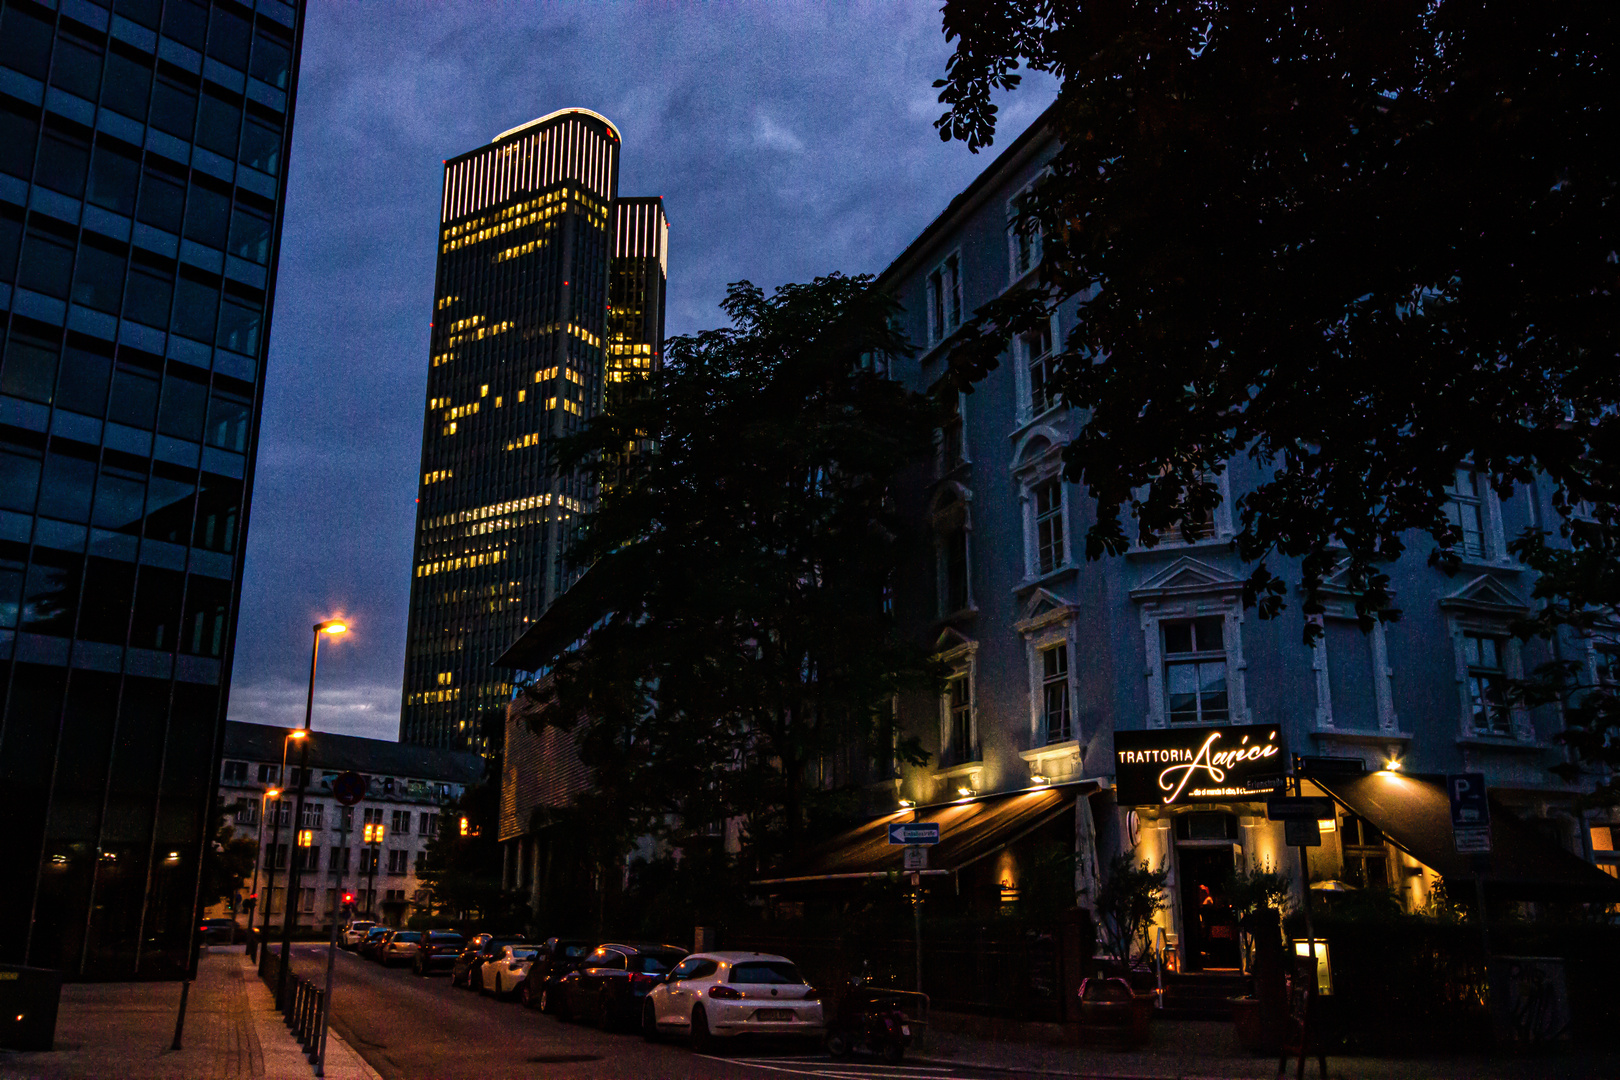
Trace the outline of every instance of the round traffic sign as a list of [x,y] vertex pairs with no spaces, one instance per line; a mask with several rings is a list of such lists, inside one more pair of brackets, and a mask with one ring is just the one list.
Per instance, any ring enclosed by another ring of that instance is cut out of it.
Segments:
[[367,785],[365,779],[358,773],[352,770],[343,772],[332,781],[331,789],[334,797],[343,805],[351,806],[359,802],[365,796]]

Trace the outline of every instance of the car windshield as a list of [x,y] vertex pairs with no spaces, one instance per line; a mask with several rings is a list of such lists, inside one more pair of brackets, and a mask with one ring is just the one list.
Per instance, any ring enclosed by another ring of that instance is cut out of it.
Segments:
[[586,954],[591,951],[591,947],[586,945],[569,945],[562,948],[562,954],[565,958],[572,959],[576,959]]
[[387,929],[377,928],[368,931],[368,937],[381,937],[386,935],[389,931]]
[[499,954],[505,946],[512,945],[527,944],[520,939],[504,938],[489,941],[483,947],[484,951],[491,954]]
[[778,985],[785,984],[802,985],[803,980],[796,966],[786,961],[752,961],[733,964],[728,982],[742,984],[767,984]]
[[430,933],[429,938],[429,943],[444,945],[459,945],[463,944],[464,940],[461,935],[449,933]]
[[393,940],[399,942],[414,942],[421,940],[421,933],[416,931],[399,931],[394,934]]
[[520,950],[512,950],[512,961],[532,961],[536,955],[536,950],[532,949],[524,949]]
[[631,959],[632,970],[647,974],[662,974],[667,972],[683,958],[679,955],[645,953]]

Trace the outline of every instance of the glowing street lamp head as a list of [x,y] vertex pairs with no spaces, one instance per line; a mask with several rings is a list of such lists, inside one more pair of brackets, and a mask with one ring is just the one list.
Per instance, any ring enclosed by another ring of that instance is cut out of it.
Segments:
[[265,798],[279,798],[281,794],[281,789],[275,787],[271,787],[265,790]]
[[340,619],[331,619],[315,624],[314,628],[316,632],[331,635],[340,635],[348,631],[348,627],[345,622]]
[[301,740],[308,737],[308,732],[303,729],[294,729],[289,731],[286,737],[295,740]]

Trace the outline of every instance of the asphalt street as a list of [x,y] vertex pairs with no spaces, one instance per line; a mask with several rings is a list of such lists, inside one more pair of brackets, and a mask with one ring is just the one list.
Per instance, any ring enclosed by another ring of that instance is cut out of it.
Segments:
[[[860,1055],[837,1063],[823,1054],[744,1044],[715,1055],[698,1055],[675,1043],[648,1044],[637,1032],[607,1033],[452,986],[446,974],[421,979],[405,968],[388,969],[340,950],[335,963],[332,1026],[387,1080],[438,1080],[542,1077],[553,1080],[785,1080],[795,1077],[851,1080],[1007,1080],[1015,1074],[912,1062],[890,1067]],[[325,945],[294,946],[294,970],[308,978],[324,979]]]

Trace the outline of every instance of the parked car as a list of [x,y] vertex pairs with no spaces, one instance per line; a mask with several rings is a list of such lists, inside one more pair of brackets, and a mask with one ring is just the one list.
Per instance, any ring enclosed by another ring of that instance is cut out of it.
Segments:
[[377,950],[377,958],[385,968],[414,962],[423,936],[421,931],[401,929],[393,932]]
[[574,939],[551,937],[541,944],[527,976],[519,988],[519,996],[525,1006],[545,1012],[557,1012],[561,1003],[561,979],[577,967],[581,960],[593,951],[597,943],[588,939]]
[[451,969],[451,985],[464,986],[469,989],[478,989],[482,985],[481,968],[489,960],[499,955],[502,948],[508,945],[529,945],[520,935],[496,935],[488,933],[481,933],[470,940],[453,962]]
[[464,937],[458,933],[443,931],[428,931],[420,945],[413,963],[413,971],[419,976],[425,976],[435,971],[450,971],[466,943]]
[[351,920],[340,929],[339,940],[340,946],[346,949],[356,949],[368,931],[377,924],[372,920]]
[[480,992],[498,997],[506,997],[516,995],[520,986],[527,978],[531,964],[537,953],[537,947],[529,944],[503,946],[500,952],[483,963],[480,969]]
[[686,951],[675,946],[618,944],[609,943],[598,947],[582,960],[576,970],[568,973],[560,982],[566,1017],[591,1020],[604,1030],[614,1030],[622,1021],[632,1021],[640,1015],[642,999],[686,955]]
[[715,1039],[747,1035],[798,1036],[820,1040],[827,1032],[819,993],[806,983],[796,966],[783,956],[748,952],[714,952],[688,955],[647,993],[641,1007],[641,1028],[649,1040],[668,1034],[686,1034],[694,1050],[701,1050]]
[[211,918],[202,920],[199,930],[203,944],[234,944],[239,940],[240,928],[234,918]]
[[358,953],[365,958],[374,960],[378,959],[378,950],[387,940],[390,935],[394,932],[393,928],[378,926],[374,926],[369,929],[357,948]]

